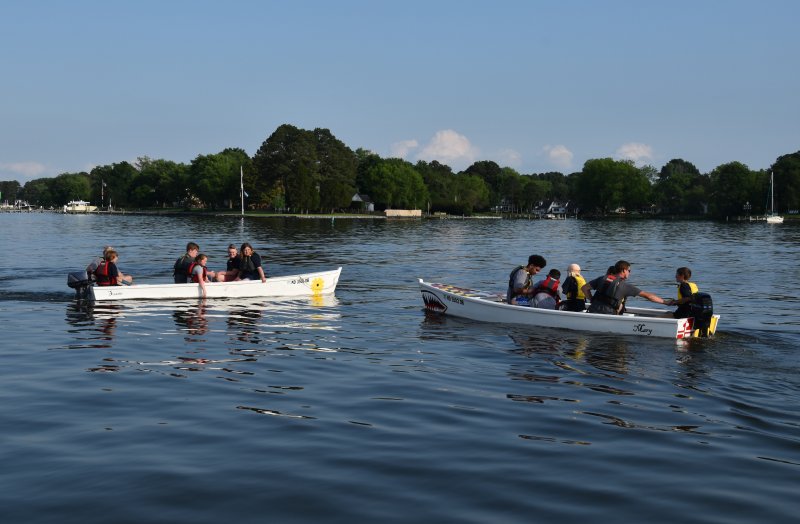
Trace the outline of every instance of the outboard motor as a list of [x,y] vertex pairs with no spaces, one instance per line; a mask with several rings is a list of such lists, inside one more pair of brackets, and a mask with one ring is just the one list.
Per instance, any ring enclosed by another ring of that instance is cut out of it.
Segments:
[[700,336],[707,338],[713,315],[713,302],[710,294],[698,292],[693,295],[690,305],[690,311],[689,316],[694,318],[694,328],[699,330]]
[[76,290],[76,296],[78,300],[85,299],[87,296],[87,291],[90,285],[90,281],[86,271],[82,271],[72,272],[68,274],[67,285]]

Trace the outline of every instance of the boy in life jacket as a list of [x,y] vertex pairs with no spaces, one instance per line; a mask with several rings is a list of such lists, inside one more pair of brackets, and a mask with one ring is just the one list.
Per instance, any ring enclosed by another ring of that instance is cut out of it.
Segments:
[[573,263],[568,266],[568,276],[562,284],[562,291],[565,295],[565,299],[561,304],[560,309],[567,311],[584,311],[586,308],[586,302],[585,297],[581,289],[586,282],[584,278],[580,273],[581,269],[578,264]]
[[104,260],[97,268],[94,272],[97,286],[113,286],[132,283],[133,277],[129,275],[124,275],[118,268],[116,264],[118,259],[118,253],[113,249],[109,249],[105,251]]
[[199,254],[195,257],[195,261],[190,266],[188,272],[192,282],[200,284],[203,298],[206,298],[206,283],[212,281],[210,277],[213,277],[214,273],[207,270],[206,266],[208,257],[203,254]]
[[508,304],[521,305],[529,305],[530,300],[533,295],[533,288],[531,280],[532,276],[537,274],[542,268],[546,266],[546,261],[541,255],[530,255],[527,266],[519,266],[513,270],[509,276],[509,281],[506,300]]
[[534,285],[534,292],[532,304],[533,307],[543,309],[557,309],[560,303],[560,297],[559,290],[561,272],[557,269],[551,269],[545,279],[538,282]]
[[189,268],[197,256],[199,251],[199,245],[193,242],[188,242],[186,248],[186,253],[177,259],[174,265],[174,269],[173,274],[175,283],[188,283],[190,275]]
[[687,318],[693,315],[691,311],[691,305],[694,295],[699,292],[698,286],[694,283],[689,281],[692,275],[691,269],[687,267],[681,267],[676,270],[675,279],[678,285],[677,296],[677,300],[671,300],[669,305],[678,305],[677,309],[673,314],[674,318]]

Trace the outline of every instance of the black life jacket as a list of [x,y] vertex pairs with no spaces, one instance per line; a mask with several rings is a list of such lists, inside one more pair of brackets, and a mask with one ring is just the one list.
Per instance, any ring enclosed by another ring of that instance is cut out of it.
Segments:
[[256,266],[252,260],[251,256],[246,257],[242,256],[240,260],[240,272],[246,275],[251,274],[256,272]]
[[613,275],[607,275],[596,291],[591,301],[596,301],[611,308],[616,312],[618,312],[622,303],[624,302],[624,299],[618,299],[616,296],[616,292],[623,280],[612,274]]
[[[193,283],[199,283],[197,276],[193,274],[193,269],[200,264],[194,262],[190,264],[187,272]],[[204,283],[207,279],[207,271],[206,267],[203,266],[202,277]]]
[[[507,299],[509,303],[513,299],[518,295],[514,294],[514,288],[515,278],[518,271],[524,270],[524,266],[518,266],[510,273],[509,278],[508,290]],[[526,284],[522,287],[529,287],[530,283],[530,275],[527,276]]]
[[108,286],[117,285],[116,279],[112,280],[109,276],[109,266],[108,262],[103,261],[97,268],[94,273],[96,280],[96,284],[99,286]]
[[177,259],[174,265],[174,270],[173,274],[175,283],[188,283],[189,281],[190,273],[188,269],[191,265],[193,263],[193,259],[188,254],[184,254],[184,255]]

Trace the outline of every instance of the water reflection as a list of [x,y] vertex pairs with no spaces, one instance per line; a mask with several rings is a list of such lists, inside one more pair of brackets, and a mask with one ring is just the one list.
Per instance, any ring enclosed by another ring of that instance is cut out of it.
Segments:
[[[80,333],[87,333],[87,338],[77,338],[81,343],[69,345],[69,349],[78,349],[87,347],[105,349],[112,347],[117,328],[117,323],[122,307],[115,304],[96,305],[92,302],[80,301],[74,301],[67,306],[66,321]],[[85,345],[83,341],[89,341]]]
[[194,337],[200,337],[206,334],[209,329],[206,317],[208,305],[207,299],[202,299],[194,304],[177,306],[172,316],[179,331],[183,331],[187,334],[186,339],[188,342],[197,341]]

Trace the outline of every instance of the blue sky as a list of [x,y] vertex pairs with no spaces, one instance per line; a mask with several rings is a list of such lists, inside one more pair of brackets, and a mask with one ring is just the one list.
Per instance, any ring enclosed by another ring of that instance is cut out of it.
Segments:
[[549,171],[574,172],[589,158],[627,158],[659,168],[672,158],[684,158],[705,172],[735,159],[754,169],[767,168],[778,156],[800,150],[800,30],[800,1],[750,1],[500,1],[350,1],[86,1],[0,1],[0,180],[29,180],[147,156],[189,163],[196,156],[239,146],[252,156],[274,129],[285,122],[306,129],[327,128],[347,145],[413,161],[436,159],[460,171],[476,160],[492,160],[525,174]]

